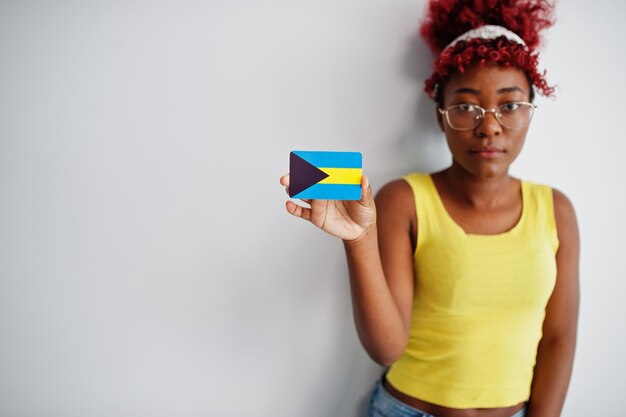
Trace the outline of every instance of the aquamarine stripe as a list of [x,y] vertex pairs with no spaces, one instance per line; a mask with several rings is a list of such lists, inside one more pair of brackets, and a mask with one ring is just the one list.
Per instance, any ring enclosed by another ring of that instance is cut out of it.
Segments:
[[329,168],[362,168],[362,154],[359,152],[342,152],[320,151],[292,151],[297,155],[313,165],[322,168],[326,167]]
[[361,184],[315,184],[296,195],[292,198],[305,199],[343,200],[359,200],[361,197]]

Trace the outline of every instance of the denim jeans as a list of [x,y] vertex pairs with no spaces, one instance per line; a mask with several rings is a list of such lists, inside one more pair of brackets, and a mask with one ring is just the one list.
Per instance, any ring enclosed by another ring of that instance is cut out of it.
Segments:
[[[368,412],[368,417],[436,417],[402,402],[394,397],[385,390],[382,384],[382,378],[377,381],[369,403]],[[511,417],[526,417],[525,408],[512,415]]]

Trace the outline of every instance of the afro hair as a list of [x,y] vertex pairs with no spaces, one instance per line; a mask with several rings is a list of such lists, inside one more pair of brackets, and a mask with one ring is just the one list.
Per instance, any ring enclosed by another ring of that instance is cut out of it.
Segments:
[[[425,18],[419,32],[433,52],[438,55],[433,65],[433,73],[425,83],[425,90],[429,97],[441,103],[441,88],[450,75],[457,71],[462,73],[470,66],[476,64],[484,65],[487,61],[504,66],[514,66],[524,71],[531,84],[543,95],[551,97],[554,93],[554,87],[549,86],[545,79],[545,71],[538,72],[538,53],[536,49],[540,43],[540,32],[553,24],[552,12],[554,7],[552,2],[545,0],[430,0]],[[522,38],[527,46],[521,45],[502,36],[494,39],[472,39],[458,42],[451,47],[446,47],[461,34],[484,25],[497,25],[505,27]]]

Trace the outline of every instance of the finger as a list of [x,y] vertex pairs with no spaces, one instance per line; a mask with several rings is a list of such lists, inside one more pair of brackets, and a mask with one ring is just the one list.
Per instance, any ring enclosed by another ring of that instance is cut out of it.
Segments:
[[287,201],[286,204],[286,208],[288,212],[294,216],[302,218],[306,220],[310,220],[311,216],[311,209],[300,206],[291,201]]
[[280,184],[284,186],[285,188],[286,193],[289,195],[289,190],[290,176],[291,175],[287,174],[280,177]]
[[369,178],[365,175],[363,175],[361,180],[361,184],[362,192],[360,202],[364,203],[371,200],[372,198],[372,192],[371,185],[369,181]]

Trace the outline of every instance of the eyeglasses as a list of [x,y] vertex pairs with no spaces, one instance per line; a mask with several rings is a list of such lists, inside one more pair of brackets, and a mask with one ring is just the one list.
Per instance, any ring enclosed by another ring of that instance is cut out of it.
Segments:
[[512,129],[517,129],[526,126],[531,120],[537,106],[531,103],[522,101],[516,101],[503,104],[493,109],[487,110],[477,105],[464,103],[464,104],[453,105],[445,109],[438,108],[440,114],[444,115],[448,124],[453,130],[466,131],[477,129],[487,113],[493,113],[500,125],[505,128]]

